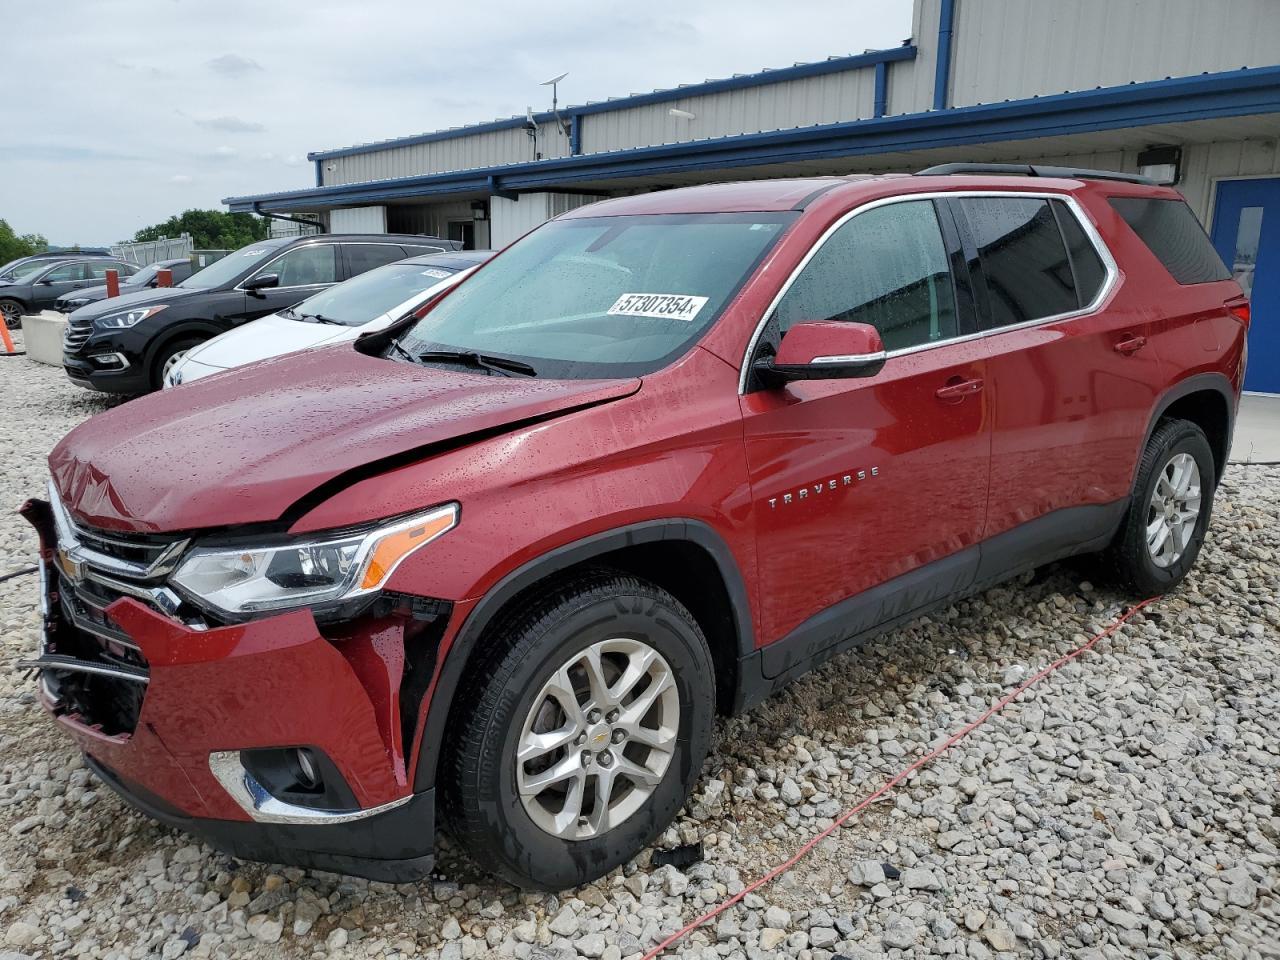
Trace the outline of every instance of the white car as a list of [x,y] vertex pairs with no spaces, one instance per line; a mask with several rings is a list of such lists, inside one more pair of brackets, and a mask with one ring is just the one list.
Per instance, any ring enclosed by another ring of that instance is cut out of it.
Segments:
[[429,254],[398,261],[372,270],[324,290],[287,309],[249,323],[215,337],[190,350],[165,378],[165,389],[246,364],[305,349],[352,341],[364,334],[384,328],[449,289],[494,254],[490,251],[471,250]]

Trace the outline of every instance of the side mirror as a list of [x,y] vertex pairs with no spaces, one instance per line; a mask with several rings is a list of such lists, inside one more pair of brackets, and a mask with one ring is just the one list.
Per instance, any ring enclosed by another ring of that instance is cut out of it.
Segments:
[[258,275],[244,282],[242,286],[245,291],[251,293],[271,288],[276,288],[279,284],[279,275],[272,273]]
[[886,353],[879,332],[870,324],[825,321],[795,323],[786,333],[775,356],[758,360],[753,368],[767,385],[777,387],[794,380],[839,379],[870,377],[879,372],[886,362]]
[[38,281],[40,285],[52,285],[55,281],[47,277]]

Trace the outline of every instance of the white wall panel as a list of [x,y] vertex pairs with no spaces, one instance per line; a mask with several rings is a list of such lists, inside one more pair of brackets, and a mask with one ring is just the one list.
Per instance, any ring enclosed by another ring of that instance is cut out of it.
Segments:
[[334,233],[387,233],[386,208],[383,205],[330,210],[330,231]]
[[[872,117],[874,105],[874,68],[865,68],[759,86],[592,114],[582,117],[582,147],[584,154],[766,131]],[[671,116],[672,107],[695,115],[693,120]]]
[[[1110,86],[1280,63],[1280,4],[1275,0],[996,0],[957,0],[949,106],[964,106]],[[936,44],[938,0],[922,0],[931,18],[918,23],[920,45]]]
[[[522,128],[480,133],[424,143],[390,147],[366,153],[333,158],[321,161],[323,181],[327,185],[374,181],[531,161],[535,158],[534,142]],[[541,124],[536,148],[545,157],[567,156],[569,152],[568,138],[553,124]]]
[[576,208],[597,201],[598,197],[573,194],[549,193],[529,193],[520,195],[516,201],[496,196],[490,199],[491,245],[493,249],[501,249],[552,217]]

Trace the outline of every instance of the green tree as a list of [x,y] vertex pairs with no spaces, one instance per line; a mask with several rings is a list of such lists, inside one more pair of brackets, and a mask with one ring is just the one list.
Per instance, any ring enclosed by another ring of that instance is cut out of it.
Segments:
[[6,263],[12,260],[48,250],[48,243],[45,237],[37,234],[17,235],[10,225],[4,220],[0,218],[0,264]]
[[196,249],[235,249],[266,238],[269,232],[266,219],[247,213],[229,213],[217,210],[187,210],[180,215],[171,217],[165,222],[139,230],[134,237],[134,241],[150,241],[165,238],[176,238],[184,233],[191,234]]

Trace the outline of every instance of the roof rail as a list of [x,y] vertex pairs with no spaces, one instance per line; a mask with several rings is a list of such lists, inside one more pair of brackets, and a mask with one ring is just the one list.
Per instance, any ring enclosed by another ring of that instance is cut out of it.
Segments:
[[940,164],[918,171],[915,175],[920,176],[969,174],[1015,175],[1072,179],[1088,179],[1120,181],[1157,187],[1157,182],[1151,178],[1137,174],[1083,168],[1005,163],[952,162]]

